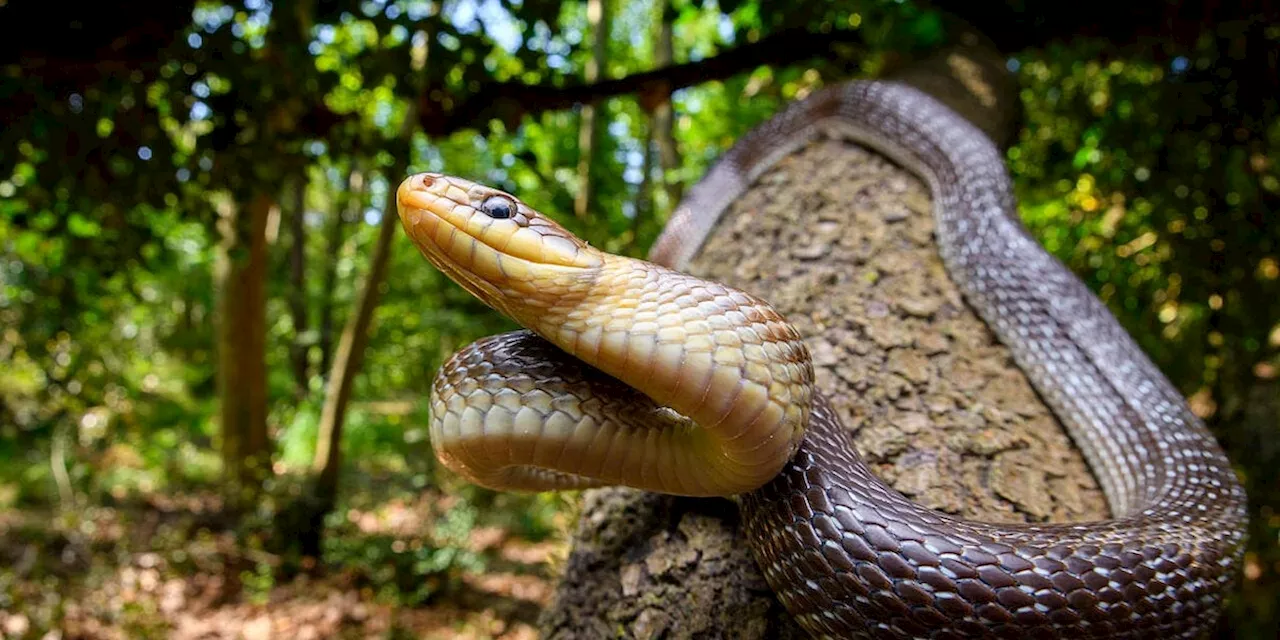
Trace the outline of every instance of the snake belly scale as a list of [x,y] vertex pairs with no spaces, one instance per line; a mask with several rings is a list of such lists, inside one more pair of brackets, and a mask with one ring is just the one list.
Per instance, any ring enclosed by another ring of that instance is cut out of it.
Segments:
[[[1218,444],[1178,393],[1083,283],[1035,242],[1020,224],[1004,159],[983,133],[931,97],[905,84],[851,82],[814,93],[749,133],[722,157],[677,208],[646,262],[603,254],[511,195],[458,178],[426,173],[405,179],[397,194],[403,226],[428,259],[469,291],[529,329],[472,343],[443,364],[432,390],[432,442],[442,462],[475,482],[499,489],[539,490],[621,484],[679,495],[739,495],[746,539],[775,594],[806,630],[818,637],[933,638],[1158,638],[1203,636],[1217,620],[1242,558],[1246,520],[1244,492]],[[918,506],[876,478],[862,461],[828,401],[813,390],[813,369],[803,339],[767,302],[740,291],[680,273],[732,202],[763,172],[822,132],[849,138],[889,157],[924,179],[933,193],[937,243],[950,277],[1003,343],[1086,456],[1115,514],[1110,521],[1019,526],[971,521]]]

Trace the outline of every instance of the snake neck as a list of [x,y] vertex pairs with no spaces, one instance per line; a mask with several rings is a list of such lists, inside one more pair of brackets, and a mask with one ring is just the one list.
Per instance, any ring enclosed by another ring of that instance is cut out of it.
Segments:
[[797,331],[770,305],[748,294],[643,261],[612,256],[595,275],[587,293],[543,308],[526,310],[520,320],[561,349],[694,421],[711,449],[718,452],[715,463],[722,465],[724,474],[742,479],[744,490],[772,478],[799,446],[809,415],[814,376],[809,353]]

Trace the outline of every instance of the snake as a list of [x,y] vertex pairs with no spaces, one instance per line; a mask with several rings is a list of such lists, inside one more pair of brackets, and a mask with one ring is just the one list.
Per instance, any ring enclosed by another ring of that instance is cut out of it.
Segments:
[[[402,226],[429,263],[524,329],[478,340],[447,358],[431,385],[429,435],[438,460],[469,481],[499,490],[540,491],[620,485],[681,496],[731,496],[740,506],[744,539],[781,604],[815,638],[1191,638],[1213,629],[1236,582],[1246,538],[1246,495],[1223,450],[1185,400],[1086,285],[1036,241],[1021,222],[1003,154],[978,128],[925,92],[892,80],[853,80],[818,90],[788,106],[735,142],[678,204],[645,261],[611,254],[590,245],[512,194],[455,176],[426,172],[404,178],[395,195]],[[843,138],[880,153],[922,179],[932,193],[935,239],[948,276],[1002,344],[1085,456],[1109,504],[1111,519],[1070,523],[993,523],[972,520],[920,506],[879,479],[863,461],[829,400],[814,389],[814,368],[802,335],[773,307],[755,295],[681,272],[730,206],[762,173],[821,135]]]

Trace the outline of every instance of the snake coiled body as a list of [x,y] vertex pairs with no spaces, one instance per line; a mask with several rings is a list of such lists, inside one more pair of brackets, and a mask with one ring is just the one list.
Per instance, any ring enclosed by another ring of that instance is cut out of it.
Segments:
[[[762,300],[649,263],[599,255],[584,245],[559,246],[567,234],[512,198],[527,228],[546,225],[554,247],[491,239],[493,224],[474,212],[505,213],[504,194],[456,179],[411,177],[399,191],[404,226],[429,258],[474,293],[534,330],[481,340],[445,363],[433,392],[432,441],[445,464],[490,487],[539,489],[620,483],[684,495],[740,494],[747,541],[779,599],[810,633],[826,637],[941,638],[978,637],[1153,638],[1201,636],[1215,623],[1242,557],[1245,521],[1244,494],[1221,449],[1179,395],[1100,302],[1074,275],[1039,246],[1020,225],[1003,157],[979,130],[928,96],[903,84],[856,82],[817,92],[748,134],[720,160],[680,205],[651,254],[654,261],[679,270],[697,251],[726,208],[766,169],[822,132],[849,137],[889,156],[927,181],[934,195],[937,242],[949,273],[974,309],[992,328],[1088,458],[1116,518],[1080,524],[1016,525],[969,521],[920,507],[877,479],[860,459],[826,399],[812,391],[812,369],[799,336]],[[489,266],[485,247],[520,259]],[[557,266],[541,274],[524,262],[540,260]],[[445,232],[424,210],[453,223]]]

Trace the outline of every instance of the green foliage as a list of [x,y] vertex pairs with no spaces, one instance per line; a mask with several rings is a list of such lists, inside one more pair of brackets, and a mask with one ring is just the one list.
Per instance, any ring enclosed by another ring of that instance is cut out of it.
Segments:
[[341,514],[330,516],[330,535],[325,538],[322,562],[329,566],[344,567],[356,571],[362,581],[371,586],[381,600],[413,606],[424,604],[439,593],[458,587],[461,572],[481,573],[487,564],[485,558],[469,546],[472,531],[477,525],[478,513],[475,507],[463,500],[458,500],[437,517],[425,536],[399,536],[383,534],[357,534],[358,526]]
[[251,570],[245,570],[240,573],[240,580],[249,601],[260,605],[266,604],[269,599],[271,591],[276,586],[275,569],[267,562],[257,562]]
[[[237,531],[243,559],[200,554],[220,536],[207,527],[168,528],[156,547],[173,573],[224,570],[239,578],[249,600],[264,601],[286,578],[271,548],[271,519],[300,496],[312,459],[333,346],[365,279],[381,213],[400,178],[396,165],[463,175],[511,191],[607,250],[642,256],[674,205],[656,184],[692,184],[724,148],[786,103],[840,77],[878,75],[896,55],[927,54],[951,35],[941,14],[920,2],[735,0],[614,3],[605,77],[616,78],[654,68],[654,31],[663,13],[672,22],[676,62],[703,60],[788,29],[847,30],[862,37],[855,62],[836,59],[783,68],[764,67],[678,90],[673,97],[681,165],[664,175],[643,163],[649,116],[633,95],[608,98],[598,105],[606,125],[592,179],[598,196],[587,219],[573,218],[579,117],[574,108],[525,114],[519,100],[486,93],[492,103],[467,102],[493,81],[562,87],[579,82],[588,57],[585,3],[396,1],[279,3],[199,1],[173,44],[128,72],[66,82],[55,68],[38,75],[0,69],[0,97],[33,105],[0,131],[0,508],[75,513],[89,505],[138,503],[211,492],[220,480],[213,275],[226,204],[267,192],[283,204],[271,226],[267,344],[269,422],[276,445],[267,501]],[[1025,126],[1008,156],[1027,225],[1041,242],[1087,280],[1208,421],[1237,463],[1253,498],[1252,547],[1231,623],[1241,636],[1267,637],[1280,577],[1280,490],[1277,486],[1280,346],[1280,113],[1269,87],[1280,28],[1235,20],[1208,26],[1190,48],[1172,41],[1146,51],[1083,38],[1014,53]],[[473,339],[514,328],[430,267],[409,243],[397,237],[345,426],[343,481],[320,563],[349,570],[387,602],[426,603],[487,564],[467,540],[479,527],[496,526],[530,540],[562,533],[573,499],[558,495],[514,496],[467,487],[436,471],[425,432],[431,376],[445,357]],[[70,579],[47,551],[21,581],[0,571],[0,609],[30,605],[35,628],[55,628],[65,605],[54,594]],[[349,517],[417,497],[443,495],[423,534],[365,530]],[[290,314],[289,220],[303,215],[305,333]],[[33,528],[6,536],[1,552],[27,542],[52,551],[85,534],[78,522],[58,525],[49,541]],[[162,635],[156,612],[138,602],[112,612],[134,636]],[[479,129],[445,127],[462,107],[484,113]],[[293,346],[301,345],[309,365],[301,382],[290,367]],[[305,182],[302,211],[288,205],[291,180]],[[111,568],[94,565],[89,573],[102,583]],[[326,343],[320,317],[332,320]]]
[[[1246,559],[1244,591],[1233,605],[1244,630],[1264,629],[1275,620],[1274,595],[1280,571],[1280,519],[1273,514],[1280,495],[1272,470],[1280,458],[1274,435],[1279,424],[1277,375],[1280,356],[1280,230],[1274,214],[1280,201],[1280,145],[1279,108],[1272,100],[1259,112],[1246,112],[1237,106],[1247,89],[1239,83],[1267,63],[1244,52],[1237,24],[1201,38],[1196,49],[1168,60],[1102,59],[1105,43],[1077,42],[1073,49],[1022,58],[1020,71],[1026,126],[1009,156],[1018,184],[1024,219],[1037,237],[1086,281],[1112,309],[1162,370],[1190,397],[1194,411],[1206,418],[1238,467],[1252,501],[1261,507],[1250,522],[1253,547]],[[1265,27],[1251,42],[1259,51],[1276,48],[1280,30]]]

